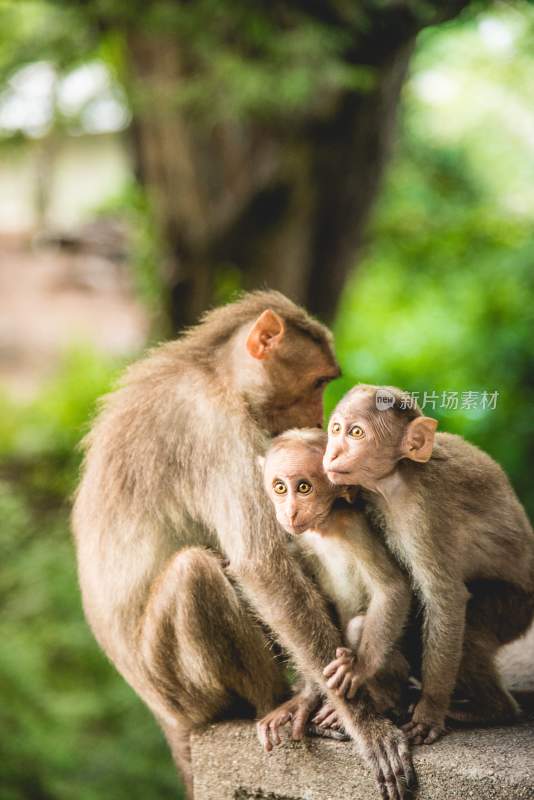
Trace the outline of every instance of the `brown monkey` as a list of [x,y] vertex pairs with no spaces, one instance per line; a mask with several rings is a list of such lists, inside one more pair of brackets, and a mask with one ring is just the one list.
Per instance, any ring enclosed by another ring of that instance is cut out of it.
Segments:
[[[318,582],[325,595],[333,602],[340,622],[346,646],[337,649],[335,660],[324,669],[327,685],[341,696],[354,697],[358,688],[365,682],[379,709],[398,708],[403,680],[408,679],[408,664],[395,647],[410,609],[411,592],[406,578],[384,546],[369,530],[364,514],[356,508],[343,502],[334,504],[337,499],[348,494],[346,488],[330,484],[323,470],[322,463],[328,435],[316,429],[295,429],[284,432],[274,440],[263,460],[264,486],[273,503],[278,521],[287,532],[296,537],[299,545],[312,560]],[[268,749],[280,742],[279,728],[291,719],[293,739],[300,737],[310,711],[320,698],[311,685],[305,685],[295,696],[259,722],[260,734]],[[321,726],[340,727],[336,713],[327,704],[313,720]]]
[[501,684],[494,661],[499,647],[525,633],[534,615],[534,533],[523,509],[502,469],[488,455],[454,434],[435,434],[437,421],[427,417],[397,388],[360,385],[352,389],[339,403],[330,419],[324,467],[332,483],[364,486],[374,519],[383,529],[390,548],[409,571],[424,609],[424,630],[422,676],[422,695],[405,730],[416,743],[432,743],[441,735],[455,684],[472,701],[473,717],[487,721],[512,719],[518,714],[517,704]]
[[[352,703],[328,690],[322,673],[342,639],[329,617],[324,600],[288,551],[286,535],[279,527],[257,473],[256,457],[265,451],[268,436],[295,426],[321,425],[323,386],[339,374],[329,331],[276,292],[257,292],[209,313],[199,325],[174,342],[163,345],[128,370],[118,389],[106,399],[85,444],[86,459],[73,513],[80,581],[85,612],[98,641],[123,675],[154,712],[164,730],[192,796],[189,744],[190,728],[247,707],[250,714],[266,714],[284,691],[284,684],[256,618],[261,617],[288,651],[301,673],[324,688],[347,730],[374,768],[383,796],[395,800],[404,796],[406,781],[412,781],[412,767],[403,733],[377,713],[365,691]],[[221,558],[231,561],[233,581],[224,572]]]

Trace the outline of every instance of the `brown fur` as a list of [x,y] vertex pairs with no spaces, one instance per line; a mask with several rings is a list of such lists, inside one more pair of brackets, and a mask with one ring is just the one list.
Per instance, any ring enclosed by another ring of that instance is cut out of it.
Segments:
[[[457,678],[459,689],[468,693],[476,712],[472,718],[502,720],[515,717],[518,708],[499,680],[493,660],[500,645],[525,633],[532,619],[534,607],[534,533],[522,507],[503,471],[489,456],[460,437],[446,433],[434,436],[435,422],[422,416],[419,408],[406,413],[398,407],[384,411],[376,410],[375,397],[378,387],[355,387],[340,403],[332,415],[325,467],[330,480],[364,486],[373,521],[385,534],[389,547],[409,572],[424,609],[423,692],[407,730],[415,741],[433,742],[440,734]],[[366,434],[360,438],[350,436],[358,425]],[[369,422],[374,417],[381,417],[380,427]],[[398,401],[403,392],[393,388]]]
[[[256,614],[270,627],[303,674],[326,689],[322,672],[341,640],[320,594],[292,557],[257,476],[256,457],[265,450],[268,436],[290,427],[320,424],[324,383],[338,374],[329,332],[283,296],[271,291],[245,295],[239,302],[209,313],[199,325],[177,341],[161,346],[128,370],[116,391],[106,398],[85,444],[86,458],[73,513],[80,583],[86,615],[99,643],[126,679],[155,713],[163,728],[192,795],[192,779],[188,751],[188,732],[194,726],[249,706],[250,713],[265,714],[286,689]],[[396,775],[410,776],[411,766],[402,733],[377,715],[372,700],[363,693],[356,704],[331,696],[345,727],[375,770],[377,779],[391,800],[404,796],[404,786],[397,786]],[[264,351],[251,356],[251,334]],[[267,311],[271,328],[278,325],[276,338],[263,322]],[[230,560],[232,578],[225,573],[222,557]]]

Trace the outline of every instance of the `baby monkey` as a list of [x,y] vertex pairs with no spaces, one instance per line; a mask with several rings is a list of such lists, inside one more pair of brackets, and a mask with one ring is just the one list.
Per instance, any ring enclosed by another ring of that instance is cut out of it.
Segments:
[[[317,429],[293,429],[275,438],[263,462],[265,488],[274,505],[278,521],[287,532],[297,538],[297,543],[311,561],[319,585],[336,609],[346,646],[338,648],[332,661],[324,670],[328,688],[351,699],[364,682],[380,711],[399,707],[401,688],[408,678],[408,665],[396,646],[410,609],[411,593],[407,580],[383,544],[369,529],[364,514],[350,503],[354,490],[331,484],[323,471],[322,462],[327,442],[327,434]],[[278,729],[291,719],[293,738],[302,738],[308,717],[321,699],[317,687],[306,684],[294,697],[259,722],[259,733],[267,749],[280,742]],[[340,727],[335,713],[327,703],[312,720],[322,727]]]
[[[474,721],[508,721],[518,714],[517,704],[501,682],[494,660],[499,647],[526,633],[534,614],[534,532],[503,470],[486,454],[457,435],[435,433],[438,421],[425,416],[409,396],[396,388],[361,385],[353,388],[340,402],[330,418],[324,468],[333,484],[363,487],[366,504],[374,524],[384,534],[388,547],[409,573],[424,611],[422,673],[422,694],[404,731],[417,743],[431,744],[444,732],[444,723],[454,687],[469,702],[464,719]],[[461,720],[461,712],[451,715]]]

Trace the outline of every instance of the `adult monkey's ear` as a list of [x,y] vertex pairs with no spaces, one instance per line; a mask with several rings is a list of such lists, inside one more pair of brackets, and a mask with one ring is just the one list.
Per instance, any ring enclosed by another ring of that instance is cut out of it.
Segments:
[[417,462],[424,463],[431,458],[438,421],[433,418],[422,416],[414,418],[407,426],[404,438],[401,445],[401,458],[405,457]]
[[257,359],[264,359],[270,356],[275,348],[280,344],[285,332],[285,327],[284,322],[280,316],[270,309],[266,309],[256,320],[247,338],[246,345],[248,351],[251,356]]

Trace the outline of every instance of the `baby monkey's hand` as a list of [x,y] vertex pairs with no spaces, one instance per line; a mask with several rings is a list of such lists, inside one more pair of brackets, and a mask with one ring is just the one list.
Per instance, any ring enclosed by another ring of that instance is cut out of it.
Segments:
[[323,671],[323,675],[328,678],[327,683],[328,688],[332,690],[341,697],[345,696],[350,699],[354,697],[359,687],[363,684],[367,677],[358,666],[357,657],[351,648],[341,647],[336,649],[336,659],[331,662]]

